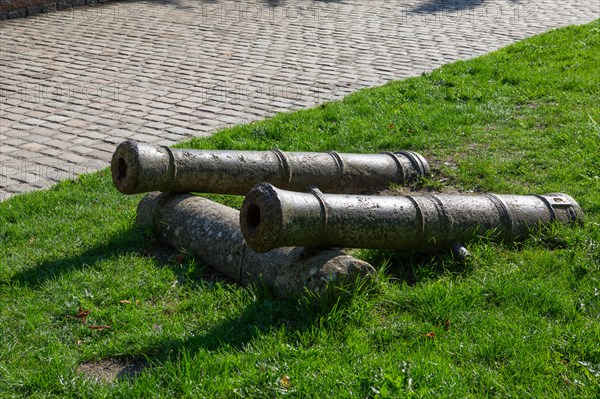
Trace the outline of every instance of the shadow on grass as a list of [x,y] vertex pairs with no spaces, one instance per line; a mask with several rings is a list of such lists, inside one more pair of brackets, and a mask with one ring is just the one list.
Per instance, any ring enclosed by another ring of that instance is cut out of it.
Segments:
[[448,249],[448,252],[435,255],[429,255],[416,252],[400,252],[381,250],[369,250],[363,255],[369,263],[377,265],[385,265],[385,273],[393,280],[401,284],[405,284],[412,286],[424,281],[429,281],[436,279],[448,274],[461,275],[469,275],[472,271],[472,263],[468,257],[464,260],[456,260]]
[[[212,353],[245,351],[254,340],[285,327],[287,337],[297,337],[308,331],[315,331],[315,326],[334,325],[340,321],[336,318],[332,321],[331,314],[343,312],[350,303],[356,291],[346,291],[340,295],[321,298],[311,295],[288,297],[277,296],[270,289],[260,286],[252,286],[256,299],[235,315],[218,323],[207,331],[203,331],[184,339],[167,339],[153,346],[146,347],[143,353],[110,357],[87,363],[80,366],[88,377],[100,378],[108,382],[134,380],[145,370],[160,369],[179,369],[180,364],[184,364],[198,352],[205,351]],[[204,284],[203,289],[211,289],[210,285]]]
[[128,253],[143,253],[148,249],[147,232],[134,228],[119,233],[106,240],[100,245],[94,246],[83,252],[67,257],[41,262],[33,266],[20,271],[14,274],[11,279],[14,282],[19,283],[34,288],[38,287],[48,280],[58,279],[63,275],[71,272],[93,266],[99,262]]
[[265,287],[254,286],[250,289],[255,290],[255,300],[237,314],[215,325],[207,331],[200,331],[188,338],[166,340],[147,352],[148,367],[168,367],[182,361],[182,357],[194,356],[198,352],[206,351],[213,353],[247,351],[254,340],[259,339],[272,333],[279,334],[280,330],[285,329],[284,334],[292,340],[298,339],[306,333],[315,331],[315,327],[324,328],[330,326],[337,329],[341,328],[339,324],[343,322],[344,314],[358,291],[346,291],[338,295],[329,295],[325,297],[319,297],[309,294],[303,296],[289,297],[278,296]]
[[[127,253],[153,259],[157,268],[167,267],[171,269],[181,284],[193,285],[192,289],[201,285],[201,281],[208,282],[223,281],[229,283],[234,283],[230,279],[206,267],[196,267],[197,263],[192,256],[171,247],[150,236],[145,230],[134,227],[128,230],[120,232],[101,244],[93,247],[81,253],[63,258],[41,262],[33,266],[17,272],[12,276],[11,281],[32,288],[39,288],[45,281],[58,279],[63,275],[90,267],[105,260],[122,256]],[[194,273],[190,276],[190,269],[194,269]]]
[[[368,286],[359,282],[357,286],[323,296],[307,293],[302,296],[283,297],[264,286],[253,286],[249,288],[255,292],[255,300],[248,305],[239,313],[217,324],[208,330],[200,330],[189,338],[167,340],[147,352],[148,367],[161,367],[181,361],[181,356],[189,356],[201,351],[218,352],[223,350],[230,351],[245,351],[254,340],[284,328],[287,337],[299,337],[314,330],[316,326],[320,328],[331,326],[339,329],[344,319],[346,311],[351,305],[355,297],[368,291],[377,296],[378,285]],[[414,253],[397,253],[390,251],[373,251],[372,260],[384,260],[388,262],[387,274],[392,276],[392,280],[413,285],[425,279],[436,279],[448,273],[467,274],[472,271],[471,262],[458,262],[449,255],[426,256]]]

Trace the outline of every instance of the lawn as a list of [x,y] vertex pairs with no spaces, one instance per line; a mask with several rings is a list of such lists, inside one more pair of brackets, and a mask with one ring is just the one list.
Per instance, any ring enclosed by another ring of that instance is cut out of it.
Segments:
[[[422,153],[429,161],[434,174],[403,191],[417,190],[512,193],[517,194],[564,192],[575,198],[587,216],[584,226],[554,227],[520,244],[495,244],[482,238],[468,246],[472,256],[462,265],[447,254],[432,256],[363,250],[352,252],[378,268],[377,280],[360,290],[343,292],[337,297],[281,297],[261,285],[241,287],[213,273],[188,254],[161,246],[148,231],[136,229],[134,219],[139,196],[123,196],[113,188],[108,169],[58,184],[50,190],[18,196],[0,204],[0,398],[56,398],[343,397],[364,398],[425,397],[507,397],[588,398],[600,396],[600,20],[591,24],[552,31],[479,58],[447,65],[429,74],[354,93],[343,100],[219,132],[208,139],[196,139],[181,146],[198,148],[373,152],[407,149]],[[240,206],[240,197],[211,196],[226,204]],[[102,371],[121,370],[116,379],[101,379]]]

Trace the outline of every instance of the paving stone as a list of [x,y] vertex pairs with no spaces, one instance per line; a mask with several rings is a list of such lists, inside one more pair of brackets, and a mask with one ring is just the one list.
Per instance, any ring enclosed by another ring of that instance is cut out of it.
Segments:
[[135,134],[130,137],[130,139],[146,143],[153,143],[159,139],[161,137],[154,135],[139,134]]
[[168,120],[168,117],[159,115],[151,114],[147,114],[149,115],[144,116],[145,123],[149,122],[147,121],[156,122],[162,122]]
[[100,118],[94,122],[97,124],[107,126],[113,126],[118,125],[119,122],[117,120],[113,120],[109,119]]
[[48,113],[37,110],[33,110],[35,111],[30,111],[25,114],[27,116],[31,118],[41,119],[45,119],[48,115]]
[[[48,148],[47,146],[34,142],[28,142],[28,143],[21,146],[20,148],[31,151],[39,153],[41,153],[43,150]],[[3,149],[4,153],[5,149]],[[44,140],[47,141],[49,140]]]
[[35,118],[28,118],[21,121],[19,121],[23,124],[28,125],[32,125],[37,126],[44,122],[43,120]]
[[0,176],[0,201],[4,199],[2,190],[14,185],[19,184],[19,181],[9,178],[6,176]]
[[11,121],[18,122],[28,118],[28,116],[21,114],[5,112],[0,112],[0,118]]
[[[45,121],[47,122],[42,123],[40,127],[40,128],[44,128],[49,129],[53,131],[56,131],[60,129],[63,125],[57,123],[51,122]],[[14,125],[13,126],[14,128]]]
[[106,143],[102,142],[103,143],[96,143],[92,145],[93,148],[103,152],[110,152],[111,154],[115,151],[116,147],[114,144],[110,143]]
[[84,120],[78,119],[69,119],[71,120],[66,120],[62,122],[61,123],[66,126],[77,128],[81,128],[85,127],[89,125],[89,122]]
[[159,146],[171,146],[175,143],[173,141],[169,140],[160,140],[155,142],[152,144]]
[[[36,172],[44,178],[48,178],[49,168],[53,170],[59,165],[65,163],[56,157],[58,156],[43,155],[36,158],[35,161],[36,166],[35,168]],[[55,155],[60,155],[64,152],[60,152]]]
[[65,141],[69,141],[70,142],[78,137],[77,134],[69,133],[58,133],[54,135],[53,134],[53,138]]
[[[167,131],[173,135],[183,136],[190,137],[194,136],[195,131],[193,129],[180,127],[176,126],[177,127],[172,127],[167,129]],[[169,138],[173,136],[166,134],[161,134],[161,138]]]
[[43,189],[48,188],[56,183],[56,181],[50,180],[39,180],[35,181],[31,184],[34,188],[39,189]]
[[8,125],[7,128],[16,130],[25,131],[30,130],[34,128],[34,125],[28,125],[18,122],[20,123],[6,124]]
[[70,141],[70,142],[79,146],[89,146],[94,143],[95,143],[95,140],[85,137],[78,137],[74,139]]
[[119,129],[121,128],[117,129],[113,129],[108,132],[109,135],[112,136],[124,138],[130,137],[135,133],[130,130],[124,129]]
[[102,139],[106,134],[107,133],[102,133],[95,131],[91,131],[87,130],[85,131],[80,133],[79,136],[86,137],[92,139],[94,139],[94,142],[98,142],[97,141]]
[[0,190],[0,200],[5,200],[17,194],[33,191],[37,189],[30,184],[20,182],[15,184],[9,185]]
[[160,131],[165,130],[170,127],[169,125],[161,122],[151,122],[144,124],[145,125],[143,126],[151,129],[155,129]]
[[41,136],[48,137],[52,137],[53,135],[56,131],[55,129],[50,129],[46,127],[42,126],[38,126],[33,128],[28,131],[29,134],[35,134]]
[[49,115],[44,118],[47,121],[59,123],[62,123],[68,121],[70,118],[66,116],[58,115]]
[[17,147],[23,144],[27,143],[28,142],[24,140],[19,138],[7,138],[9,139],[4,139],[0,144],[2,154],[4,154],[8,152],[7,148],[10,146]]
[[100,161],[105,162],[107,166],[110,162],[112,158],[112,155],[114,151],[111,152],[98,150],[93,150],[93,151],[87,154],[86,156],[91,159]]
[[86,162],[87,160],[86,158],[70,152],[64,152],[56,156],[60,159],[70,162],[70,163],[79,164]]
[[219,115],[217,118],[218,121],[223,122],[228,125],[233,125],[241,123],[243,121],[238,117],[234,117],[226,115]]
[[3,99],[2,103],[7,106],[17,106],[23,102],[22,100],[15,98],[7,98]]
[[51,139],[50,138],[50,137],[42,135],[31,133],[30,133],[26,136],[24,136],[24,140],[25,138],[28,142],[29,141],[37,143],[43,143]]
[[20,149],[21,148],[7,143],[8,142],[3,142],[1,148],[3,155],[12,154]]
[[53,147],[64,150],[71,146],[72,146],[72,144],[66,141],[59,140],[55,139],[53,139],[45,142],[45,145]]
[[56,148],[49,148],[49,147],[40,151],[42,152],[40,153],[45,154],[51,156],[56,156],[62,152]]
[[69,150],[79,155],[80,155],[84,156],[93,152],[96,151],[96,150],[92,148],[79,145],[77,145],[70,147]]
[[177,127],[187,127],[187,126],[196,122],[196,118],[191,118],[191,117],[186,120],[172,119],[170,119],[166,122],[170,125],[173,125]]
[[112,137],[108,136],[103,139],[104,143],[105,142],[111,143],[115,145],[115,146],[119,144],[124,141],[124,139],[120,137]]

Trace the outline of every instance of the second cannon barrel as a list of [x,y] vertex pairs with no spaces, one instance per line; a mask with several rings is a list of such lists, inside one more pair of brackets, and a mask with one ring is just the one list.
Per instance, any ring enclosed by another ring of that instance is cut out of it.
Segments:
[[480,236],[486,236],[496,241],[517,241],[525,238],[532,227],[555,221],[565,223],[583,220],[584,215],[577,203],[566,194],[528,195],[487,195],[433,194],[402,196],[381,196],[322,194],[317,189],[305,194],[281,190],[267,183],[256,186],[248,193],[241,208],[240,225],[246,241],[251,248],[258,252],[265,252],[281,246],[373,248],[399,250],[412,250],[431,253],[452,248]]
[[111,161],[113,182],[118,190],[126,194],[132,194],[155,191],[199,192],[243,195],[257,183],[268,182],[285,189],[301,191],[316,187],[325,192],[356,193],[375,188],[384,188],[390,183],[403,184],[429,174],[430,170],[427,162],[420,154],[411,151],[377,154],[346,154],[334,152],[324,153],[307,152],[257,151],[203,150],[173,149],[130,141],[125,141],[118,146]]

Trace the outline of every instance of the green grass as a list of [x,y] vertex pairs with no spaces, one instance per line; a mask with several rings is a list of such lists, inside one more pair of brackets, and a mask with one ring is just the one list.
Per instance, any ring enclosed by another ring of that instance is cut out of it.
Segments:
[[[584,227],[556,227],[521,244],[495,244],[482,240],[469,245],[473,257],[463,266],[447,255],[429,256],[363,250],[356,252],[381,270],[373,286],[335,298],[283,298],[260,286],[240,287],[213,276],[196,260],[161,247],[148,233],[134,228],[135,207],[141,196],[125,197],[114,190],[107,170],[59,184],[50,190],[19,196],[0,204],[0,398],[318,397],[476,397],[597,397],[600,390],[600,21],[591,24],[549,32],[477,59],[451,64],[422,76],[355,93],[344,100],[220,132],[212,137],[185,144],[197,148],[294,150],[364,152],[405,149],[421,152],[429,159],[435,174],[412,189],[479,191],[516,194],[566,192],[577,200],[588,217]],[[108,358],[143,361],[148,364],[136,378],[107,383],[93,381],[76,371],[80,363]],[[90,311],[86,326],[72,316],[81,308]],[[221,201],[239,206],[239,198],[217,197]],[[105,330],[89,330],[91,324],[112,326]]]

